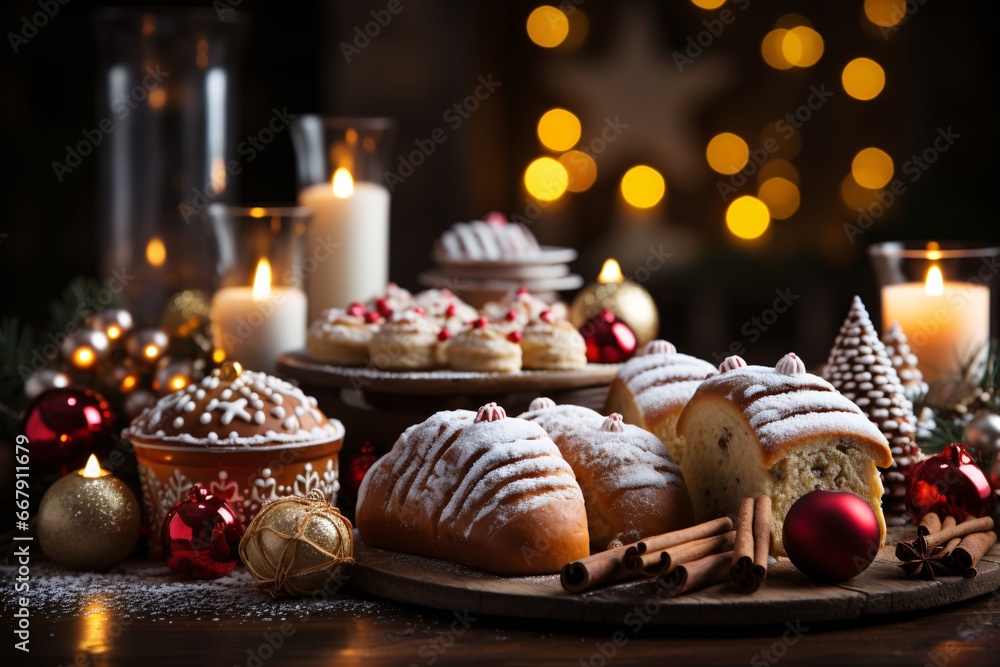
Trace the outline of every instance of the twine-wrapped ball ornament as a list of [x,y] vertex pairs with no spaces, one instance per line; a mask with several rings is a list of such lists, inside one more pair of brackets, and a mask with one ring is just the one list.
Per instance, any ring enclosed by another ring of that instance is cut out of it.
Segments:
[[291,496],[277,499],[264,505],[247,529],[239,548],[240,557],[261,588],[273,597],[310,595],[325,589],[344,566],[353,563],[353,527],[337,508],[329,504],[319,490],[312,490],[307,497]]

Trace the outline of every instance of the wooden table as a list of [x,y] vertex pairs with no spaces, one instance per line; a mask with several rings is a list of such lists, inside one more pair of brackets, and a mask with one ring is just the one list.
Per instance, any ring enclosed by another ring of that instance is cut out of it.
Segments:
[[[647,627],[634,634],[630,628],[511,620],[487,617],[458,619],[454,614],[370,600],[300,621],[179,617],[162,620],[136,620],[123,626],[117,614],[92,614],[47,618],[45,600],[37,600],[32,626],[32,651],[29,659],[11,648],[9,607],[4,610],[2,664],[171,666],[358,665],[627,665],[636,664],[685,665],[931,665],[935,666],[994,665],[1000,656],[1000,591],[973,601],[931,613],[903,616],[882,624],[812,625],[802,627],[676,629]],[[9,601],[9,581],[4,581],[4,602]],[[267,637],[281,645],[276,651],[269,648]],[[601,652],[614,656],[605,662]]]

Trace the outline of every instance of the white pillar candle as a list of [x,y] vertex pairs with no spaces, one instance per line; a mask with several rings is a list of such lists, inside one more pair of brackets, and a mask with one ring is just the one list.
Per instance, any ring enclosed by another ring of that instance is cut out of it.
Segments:
[[292,287],[272,287],[270,267],[266,260],[260,260],[253,285],[222,288],[212,297],[214,346],[225,353],[226,359],[239,361],[246,369],[274,373],[277,356],[283,352],[305,348],[307,313],[307,299],[302,290]]
[[884,331],[898,321],[919,359],[919,367],[928,383],[955,376],[966,362],[989,341],[990,288],[968,282],[944,281],[939,267],[932,266],[924,283],[917,282],[888,285],[882,288],[882,306]]
[[353,301],[362,301],[383,292],[389,279],[389,190],[382,185],[369,182],[354,182],[346,168],[336,170],[331,183],[316,184],[303,189],[298,196],[300,204],[311,209],[314,215],[307,240],[307,254],[316,258],[316,267],[306,277],[309,300],[309,319],[315,319],[325,308],[346,307]]

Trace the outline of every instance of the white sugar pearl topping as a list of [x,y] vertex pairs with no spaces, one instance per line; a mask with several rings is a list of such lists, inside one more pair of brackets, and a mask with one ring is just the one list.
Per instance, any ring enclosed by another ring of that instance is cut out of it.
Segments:
[[665,340],[658,339],[648,342],[644,349],[644,355],[659,354],[675,354],[677,351],[676,347],[671,343]]
[[747,366],[747,362],[742,357],[733,355],[726,358],[719,367],[719,371],[722,373],[740,368],[743,368]]
[[529,411],[541,410],[556,407],[556,403],[551,399],[547,397],[540,397],[531,401],[529,407]]
[[778,373],[787,375],[802,374],[807,372],[804,362],[794,353],[788,353],[777,362],[775,369]]

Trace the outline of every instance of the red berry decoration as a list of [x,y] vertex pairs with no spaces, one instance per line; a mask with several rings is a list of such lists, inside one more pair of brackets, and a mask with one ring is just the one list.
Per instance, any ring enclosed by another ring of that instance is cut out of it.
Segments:
[[440,342],[444,342],[451,338],[451,333],[448,329],[444,328],[438,333],[437,338]]
[[445,310],[445,314],[447,317],[451,317],[455,316],[457,312],[457,308],[455,304],[449,304]]
[[488,320],[484,317],[479,317],[471,322],[472,327],[478,329],[486,328],[488,325]]
[[981,517],[991,515],[995,509],[997,501],[989,480],[965,445],[958,443],[950,443],[939,453],[915,465],[910,476],[906,497],[906,506],[916,523],[927,513],[935,512],[942,516],[950,515],[961,521],[969,517]]
[[372,311],[364,313],[364,318],[366,323],[376,323],[382,320],[382,316],[377,312]]
[[509,333],[508,332],[507,337],[508,341],[515,343],[519,343],[522,338],[522,334],[517,331],[513,331]]
[[867,502],[852,493],[817,490],[800,497],[790,508],[784,520],[782,536],[784,548],[793,565],[809,577],[821,582],[839,582],[855,577],[869,567],[878,553],[881,540],[881,529],[877,516]]
[[635,334],[625,323],[619,320],[611,310],[603,309],[579,327],[586,344],[586,355],[589,362],[594,363],[621,363],[632,357],[636,351],[637,341]]
[[485,215],[483,219],[485,222],[503,226],[507,224],[507,219],[506,215],[500,212],[494,210],[489,212]]
[[539,319],[547,323],[552,323],[554,320],[554,314],[551,309],[547,309],[540,313]]
[[364,305],[359,302],[354,302],[347,308],[347,313],[352,316],[359,317],[364,317],[366,312]]
[[518,313],[515,309],[511,309],[505,314],[505,319],[509,321],[515,321],[518,317]]
[[172,570],[189,577],[206,579],[223,577],[238,565],[238,546],[244,532],[244,527],[232,506],[225,499],[211,494],[202,486],[195,484],[190,489],[186,497],[176,503],[166,516],[161,530],[161,544],[167,564]]
[[393,310],[388,304],[387,300],[384,298],[379,298],[376,302],[376,309],[378,313],[387,319],[393,314]]
[[62,475],[83,467],[91,453],[96,453],[100,459],[109,451],[111,443],[110,436],[114,428],[115,416],[103,396],[90,390],[65,387],[50,389],[37,396],[26,408],[21,417],[20,432],[28,438],[32,465]]

